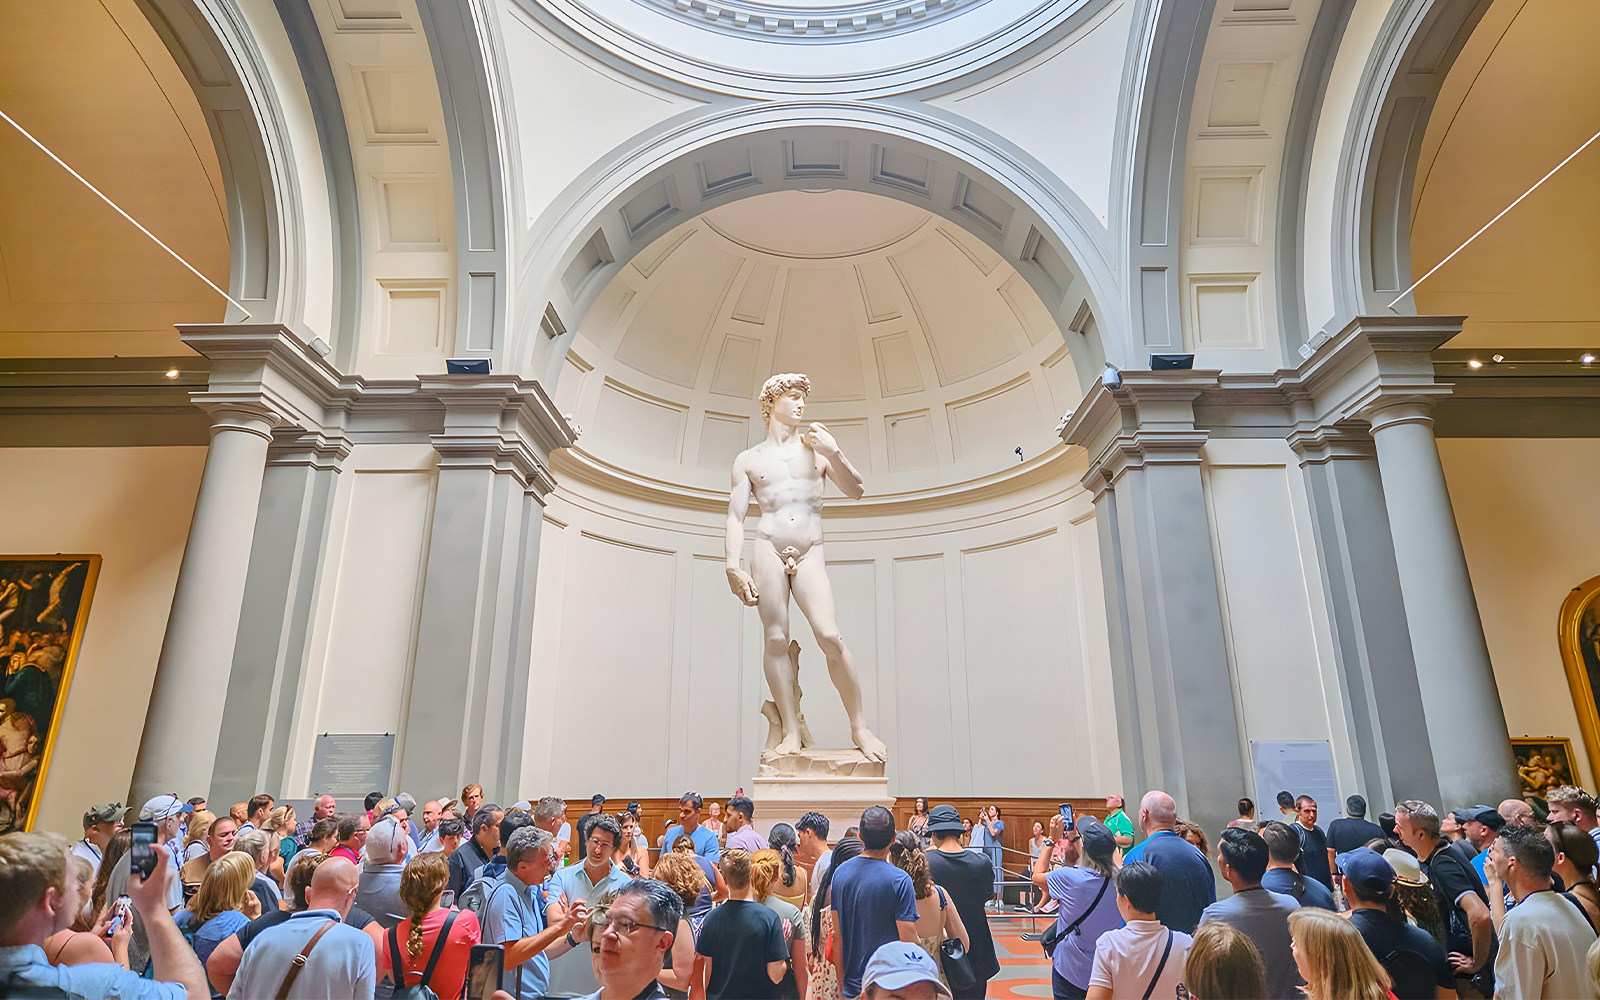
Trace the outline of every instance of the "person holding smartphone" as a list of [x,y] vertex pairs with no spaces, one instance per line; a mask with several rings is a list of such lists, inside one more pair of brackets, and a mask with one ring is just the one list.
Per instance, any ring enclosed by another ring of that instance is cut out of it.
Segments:
[[18,832],[0,838],[0,926],[9,928],[0,938],[0,981],[10,982],[12,990],[60,991],[71,996],[115,996],[128,1000],[208,1000],[211,994],[198,959],[185,942],[165,903],[173,874],[169,849],[148,839],[140,847],[142,864],[132,869],[127,888],[133,910],[141,916],[156,970],[165,979],[157,981],[108,963],[56,967],[49,964],[42,945],[48,937],[71,924],[83,903],[76,879],[70,877],[69,845],[61,838],[45,833]]

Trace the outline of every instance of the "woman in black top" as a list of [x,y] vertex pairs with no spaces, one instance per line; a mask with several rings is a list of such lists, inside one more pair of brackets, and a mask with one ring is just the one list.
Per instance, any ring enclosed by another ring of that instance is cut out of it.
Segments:
[[981,1000],[986,996],[987,981],[1000,971],[985,908],[993,893],[994,870],[987,856],[963,849],[960,842],[964,826],[954,806],[942,805],[930,810],[927,827],[934,848],[925,855],[934,883],[945,889],[967,929],[970,939],[969,957],[977,978],[976,985],[969,991],[958,992],[954,1000]]

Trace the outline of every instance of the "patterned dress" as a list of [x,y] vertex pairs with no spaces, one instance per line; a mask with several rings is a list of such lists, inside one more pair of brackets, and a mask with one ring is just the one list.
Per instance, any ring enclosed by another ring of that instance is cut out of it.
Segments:
[[813,955],[808,951],[808,968],[809,980],[807,1000],[842,1000],[841,985],[837,968],[826,957],[825,943],[834,933],[834,921],[832,908],[825,908],[822,912],[820,923],[820,933],[825,946],[818,949],[819,954]]

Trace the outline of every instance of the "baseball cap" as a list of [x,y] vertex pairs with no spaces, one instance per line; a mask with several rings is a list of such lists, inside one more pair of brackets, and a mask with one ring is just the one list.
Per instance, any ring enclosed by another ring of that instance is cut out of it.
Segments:
[[417,808],[417,800],[409,793],[405,792],[401,792],[394,798],[400,807],[408,811],[408,813],[415,812]]
[[118,802],[94,805],[84,813],[82,825],[86,828],[92,825],[114,822],[118,819],[124,808],[123,804]]
[[960,815],[954,806],[946,804],[942,804],[932,808],[928,815],[927,830],[931,833],[963,833],[964,829]]
[[1093,858],[1110,858],[1114,855],[1117,844],[1114,835],[1097,817],[1084,817],[1077,822],[1076,827],[1081,837],[1084,853]]
[[144,803],[139,813],[139,819],[143,821],[160,821],[179,814],[193,813],[194,806],[178,798],[176,794],[168,793],[153,797]]
[[1460,809],[1453,810],[1452,814],[1460,824],[1474,820],[1496,831],[1500,830],[1504,825],[1504,819],[1496,808],[1480,804]]
[[1352,884],[1365,893],[1376,896],[1386,895],[1396,880],[1396,870],[1385,857],[1365,846],[1337,855],[1335,860],[1339,870],[1347,882]]
[[396,797],[386,797],[378,802],[373,809],[379,817],[386,817],[395,812],[406,807],[401,804]]
[[874,985],[890,991],[898,990],[919,982],[929,982],[938,994],[945,997],[952,997],[950,990],[939,978],[939,968],[929,953],[917,944],[897,941],[884,944],[877,949],[867,963],[862,978],[862,991]]

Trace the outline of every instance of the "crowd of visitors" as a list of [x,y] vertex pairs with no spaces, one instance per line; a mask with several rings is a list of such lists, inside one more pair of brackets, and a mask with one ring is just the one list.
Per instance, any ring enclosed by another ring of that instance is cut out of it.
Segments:
[[[904,830],[884,806],[868,807],[835,843],[830,818],[816,811],[758,832],[755,801],[739,793],[709,818],[703,797],[689,791],[653,852],[635,804],[614,814],[599,795],[570,823],[565,801],[551,796],[502,808],[471,784],[457,797],[427,801],[375,792],[347,814],[331,796],[316,797],[305,820],[267,793],[213,814],[204,800],[159,795],[132,811],[112,802],[88,808],[77,842],[42,832],[0,837],[0,997],[426,997],[469,997],[729,1000],[982,997],[1001,968],[990,926],[1003,814],[990,806],[968,821],[952,806],[918,799]],[[1105,817],[1057,815],[1032,829],[1030,882],[1056,915],[1043,939],[1055,998],[1273,998],[1600,997],[1600,900],[1595,880],[1600,844],[1595,798],[1577,787],[1551,791],[1543,818],[1521,799],[1442,812],[1424,801],[1404,800],[1372,822],[1360,795],[1324,831],[1312,796],[1278,795],[1280,818],[1258,820],[1248,798],[1225,829],[1209,832],[1183,820],[1171,794],[1150,790],[1130,818],[1119,795],[1107,796]]]

